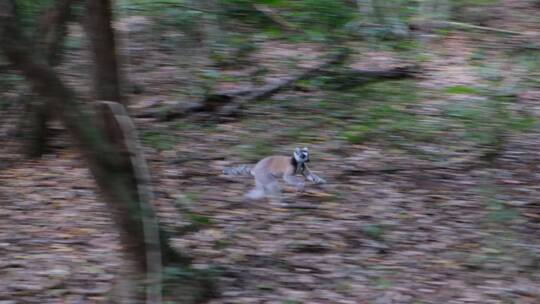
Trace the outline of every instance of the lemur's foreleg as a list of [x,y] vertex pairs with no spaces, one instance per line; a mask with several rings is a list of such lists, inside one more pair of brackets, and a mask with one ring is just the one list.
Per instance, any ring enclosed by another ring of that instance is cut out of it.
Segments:
[[305,186],[305,185],[304,181],[300,178],[296,176],[292,175],[284,175],[283,178],[286,183],[290,185],[295,186],[298,191],[303,191]]
[[312,182],[316,184],[321,184],[326,183],[326,180],[318,176],[310,170],[309,169],[307,165],[306,164],[304,170],[302,173],[308,181]]

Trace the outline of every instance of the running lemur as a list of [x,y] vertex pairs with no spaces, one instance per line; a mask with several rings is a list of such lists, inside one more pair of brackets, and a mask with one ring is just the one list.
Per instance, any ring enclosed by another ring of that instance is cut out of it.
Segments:
[[251,199],[260,199],[267,196],[281,201],[281,193],[278,181],[280,177],[287,183],[296,187],[298,191],[303,191],[304,187],[304,183],[303,179],[296,176],[297,172],[301,174],[309,181],[318,184],[327,182],[323,179],[310,171],[306,163],[310,161],[308,148],[304,147],[304,149],[296,148],[292,157],[284,156],[269,156],[261,160],[253,167],[246,165],[224,169],[223,172],[226,175],[249,175],[254,176],[256,187],[244,195]]

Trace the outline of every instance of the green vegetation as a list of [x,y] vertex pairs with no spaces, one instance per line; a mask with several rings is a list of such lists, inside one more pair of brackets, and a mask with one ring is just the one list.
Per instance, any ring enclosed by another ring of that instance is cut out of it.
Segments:
[[[423,127],[421,127],[417,117],[408,110],[408,107],[413,106],[419,97],[417,89],[412,82],[404,80],[405,81],[391,81],[376,83],[353,89],[348,93],[342,95],[337,98],[348,100],[350,105],[341,108],[343,113],[347,113],[351,122],[343,131],[342,136],[352,143],[360,143],[375,139],[383,139],[385,134],[398,134],[406,136],[414,134],[419,135],[418,131],[428,131]],[[350,100],[360,100],[360,104],[355,104]],[[333,109],[335,115],[337,109]]]
[[444,92],[448,94],[476,94],[474,95],[480,94],[480,90],[476,88],[468,86],[458,85],[454,86],[452,86],[445,88]]
[[147,145],[156,149],[159,151],[171,150],[175,145],[177,143],[177,139],[174,137],[165,133],[158,131],[147,131],[142,134],[142,140],[143,144]]
[[303,302],[295,300],[286,300],[281,303],[285,304],[302,304]]
[[261,159],[261,155],[269,155],[273,154],[272,146],[269,140],[259,139],[253,140],[253,138],[246,138],[249,139],[249,143],[245,144],[239,145],[233,148],[240,157],[247,160],[252,161],[257,161]]
[[219,250],[223,249],[231,245],[232,242],[229,240],[225,239],[215,240],[213,248]]
[[0,99],[0,110],[4,110],[8,108],[10,105],[11,104],[7,101],[3,99]]
[[3,75],[5,74],[0,74],[0,90],[8,90],[16,88],[16,87],[21,85],[25,82],[23,82],[24,79],[20,76],[16,74],[11,74]]
[[35,1],[33,0],[16,0],[16,7],[19,21],[25,30],[29,30],[28,33],[32,32],[31,29],[37,27],[38,17],[43,11],[54,3],[54,0]]
[[172,302],[166,301],[163,303],[199,303],[207,301],[212,297],[211,291],[215,288],[214,284],[218,275],[218,271],[212,268],[200,270],[178,265],[166,267],[163,272],[163,281],[162,285],[164,298],[166,299],[169,297],[176,300]]
[[489,6],[497,4],[500,0],[452,0],[450,1],[454,9],[461,9],[471,7],[482,7]]
[[458,103],[447,107],[446,111],[446,115],[455,121],[461,123],[464,128],[462,135],[465,139],[470,140],[478,145],[490,148],[498,148],[505,136],[513,132],[521,132],[526,131],[533,127],[536,123],[536,119],[529,114],[516,112],[510,109],[510,100],[505,97],[490,96],[489,99],[483,99],[471,101],[464,103]]
[[508,206],[497,200],[489,200],[487,208],[489,212],[487,217],[489,221],[495,223],[504,224],[509,222],[519,217],[519,213],[514,209]]
[[376,279],[375,282],[376,287],[382,289],[386,289],[391,288],[394,284],[392,281],[381,277],[380,277]]
[[384,230],[380,225],[374,224],[366,224],[362,226],[362,232],[367,236],[374,239],[379,240],[383,239],[384,234]]
[[211,224],[212,223],[210,218],[206,216],[196,214],[192,213],[189,213],[186,215],[193,225],[202,226],[206,226]]
[[[498,198],[504,189],[494,184],[493,181],[488,180],[478,189],[478,193],[482,198],[485,205],[486,214],[485,221],[487,225],[506,225],[513,220],[518,219],[520,216],[519,212],[514,208],[500,199]],[[493,247],[500,243],[499,238],[495,238],[493,243],[488,247]],[[505,237],[503,235],[499,235],[501,239]]]
[[154,1],[154,0],[121,0],[117,2],[121,9],[134,10],[148,14],[152,14],[165,13],[167,10],[179,8],[188,4],[189,4],[189,1],[181,0]]

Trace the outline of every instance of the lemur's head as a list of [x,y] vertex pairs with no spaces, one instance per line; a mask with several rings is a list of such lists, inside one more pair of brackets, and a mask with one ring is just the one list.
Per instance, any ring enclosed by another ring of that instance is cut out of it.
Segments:
[[310,161],[309,158],[309,152],[307,147],[305,147],[302,149],[301,149],[298,147],[297,147],[294,152],[293,156],[297,163],[300,164],[305,163]]

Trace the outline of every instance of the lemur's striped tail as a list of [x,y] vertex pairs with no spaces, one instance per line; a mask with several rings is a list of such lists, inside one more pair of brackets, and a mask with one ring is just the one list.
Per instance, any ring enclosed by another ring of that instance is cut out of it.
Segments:
[[251,175],[251,166],[247,165],[240,165],[242,166],[225,168],[223,170],[223,174],[228,175]]

